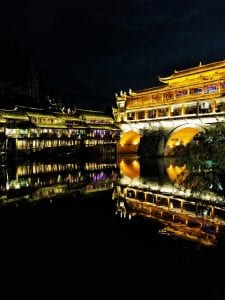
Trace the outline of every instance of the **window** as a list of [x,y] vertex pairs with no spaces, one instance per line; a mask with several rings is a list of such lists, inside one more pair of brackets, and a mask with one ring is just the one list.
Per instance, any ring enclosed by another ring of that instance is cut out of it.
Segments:
[[158,111],[158,117],[163,117],[168,116],[168,107],[164,107],[166,108],[159,108]]
[[170,100],[174,98],[174,94],[172,92],[168,92],[163,94],[163,99],[166,100]]
[[177,107],[173,107],[172,105],[171,110],[171,116],[178,116],[182,114],[182,107],[181,106]]
[[199,112],[202,113],[210,113],[211,111],[211,104],[209,102],[205,101],[206,102],[201,102],[199,105]]
[[135,198],[135,192],[132,190],[127,190],[127,197],[131,198]]
[[147,118],[155,118],[156,116],[156,110],[154,109],[150,110],[147,112]]
[[214,93],[218,92],[218,84],[211,84],[213,85],[208,85],[204,86],[204,92],[207,93]]
[[137,114],[138,119],[140,120],[141,119],[145,119],[145,111],[139,111]]
[[190,94],[201,94],[202,92],[202,88],[191,88],[190,90]]
[[161,94],[152,94],[152,100],[156,100],[154,101],[158,100],[161,100],[162,96]]
[[156,203],[156,196],[153,194],[147,194],[147,201],[151,203]]
[[175,93],[176,98],[183,97],[181,96],[186,96],[188,92],[186,91],[188,90],[177,90]]
[[127,114],[127,120],[135,120],[135,112],[130,112],[128,113]]
[[166,206],[167,208],[168,204],[168,199],[164,197],[158,196],[157,203],[157,205],[162,206]]
[[119,104],[118,102],[118,107],[120,112],[124,112],[125,110],[125,103],[124,102],[120,102]]
[[185,114],[196,114],[197,112],[197,104],[191,104],[193,105],[189,105],[185,107]]
[[145,201],[145,196],[144,192],[138,191],[137,194],[137,199],[141,201]]

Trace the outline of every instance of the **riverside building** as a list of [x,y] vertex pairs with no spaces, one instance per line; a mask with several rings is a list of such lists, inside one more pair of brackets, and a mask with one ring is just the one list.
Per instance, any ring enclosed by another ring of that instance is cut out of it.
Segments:
[[14,110],[6,110],[0,109],[0,129],[1,155],[14,154],[17,156],[36,154],[65,154],[89,152],[93,150],[99,152],[116,152],[116,145],[120,135],[120,130],[114,125],[114,121],[112,117],[107,115],[100,111],[86,110],[77,109],[76,112],[71,113],[53,112],[52,111],[38,108],[16,106]]

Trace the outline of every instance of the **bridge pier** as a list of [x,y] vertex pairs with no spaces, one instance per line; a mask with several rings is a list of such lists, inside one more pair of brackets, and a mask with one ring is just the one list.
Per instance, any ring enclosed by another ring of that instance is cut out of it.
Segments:
[[141,138],[140,143],[138,150],[138,154],[143,157],[163,157],[165,148],[166,134],[148,133],[147,133]]
[[165,144],[165,136],[160,136],[160,138],[158,142],[157,152],[157,156],[162,157],[160,156],[164,156]]

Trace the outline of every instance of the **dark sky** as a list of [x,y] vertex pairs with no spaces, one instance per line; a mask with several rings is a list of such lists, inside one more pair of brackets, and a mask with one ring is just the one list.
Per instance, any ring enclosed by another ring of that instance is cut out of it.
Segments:
[[204,63],[225,59],[225,1],[211,0],[160,0],[156,1],[146,0],[115,0],[111,1],[95,0],[48,0],[12,1],[8,0],[0,10],[0,24],[1,44],[6,45],[14,42],[25,48],[30,52],[36,67],[50,84],[62,94],[64,102],[77,106],[103,108],[110,106],[114,103],[114,93],[122,90],[147,88],[158,84],[157,75],[165,76],[177,70],[198,65],[200,60]]

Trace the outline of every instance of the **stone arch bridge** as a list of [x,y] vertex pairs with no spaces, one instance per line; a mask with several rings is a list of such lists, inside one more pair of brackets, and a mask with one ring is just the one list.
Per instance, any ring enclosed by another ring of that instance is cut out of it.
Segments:
[[195,117],[187,118],[148,121],[130,122],[122,122],[118,124],[121,130],[121,137],[118,143],[118,153],[123,154],[133,154],[137,153],[141,143],[144,139],[147,140],[149,139],[148,144],[150,148],[151,144],[151,138],[150,133],[161,132],[160,138],[152,146],[156,148],[154,153],[159,156],[170,156],[176,147],[181,146],[181,145],[185,146],[192,141],[195,136],[202,132],[206,131],[208,127],[212,126],[217,123],[225,122],[225,115],[220,115]]

